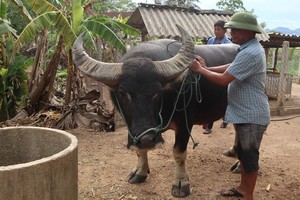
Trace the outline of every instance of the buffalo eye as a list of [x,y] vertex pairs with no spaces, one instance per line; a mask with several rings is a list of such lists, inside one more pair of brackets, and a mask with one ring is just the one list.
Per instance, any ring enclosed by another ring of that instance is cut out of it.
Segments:
[[131,98],[130,93],[129,95],[126,91],[122,90],[120,90],[118,91],[118,95],[120,99],[120,100],[125,101],[130,101]]

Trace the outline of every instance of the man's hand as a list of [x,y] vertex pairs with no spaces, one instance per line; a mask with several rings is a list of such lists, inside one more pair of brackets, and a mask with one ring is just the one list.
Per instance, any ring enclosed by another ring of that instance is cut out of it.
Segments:
[[197,55],[195,55],[195,58],[200,64],[203,68],[207,68],[205,61],[201,56]]
[[192,71],[202,74],[201,73],[203,69],[203,68],[207,68],[205,62],[205,60],[201,57],[197,55],[196,55],[191,64],[189,67]]

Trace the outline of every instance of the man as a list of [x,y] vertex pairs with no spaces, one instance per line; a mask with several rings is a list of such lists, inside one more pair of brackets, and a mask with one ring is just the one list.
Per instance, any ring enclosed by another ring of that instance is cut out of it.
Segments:
[[[232,43],[227,37],[225,34],[226,34],[227,30],[224,26],[225,25],[225,21],[221,20],[218,20],[218,21],[214,23],[214,32],[215,36],[210,38],[207,43],[208,45],[215,44],[225,44]],[[215,122],[211,122],[203,126],[204,129],[203,134],[210,134],[212,130],[213,124]],[[227,122],[223,121],[223,122],[220,127],[222,128],[226,128],[227,126]]]
[[218,21],[214,23],[214,32],[215,36],[211,37],[208,41],[207,44],[224,44],[231,43],[231,41],[227,38],[225,34],[226,34],[227,30],[224,26],[225,25],[225,21],[221,20],[218,20]]
[[231,29],[231,37],[233,42],[240,45],[238,54],[233,62],[225,65],[207,68],[203,59],[197,55],[192,63],[190,69],[200,74],[212,82],[224,86],[228,85],[228,104],[225,116],[226,121],[233,124],[237,137],[237,154],[241,164],[241,180],[238,187],[227,190],[221,192],[221,196],[226,197],[238,197],[247,200],[253,200],[253,195],[259,167],[259,148],[264,133],[270,121],[270,112],[267,97],[264,92],[266,73],[266,60],[264,50],[256,38],[256,33],[262,33],[262,29],[258,24],[255,16],[249,13],[240,12],[233,15],[230,21],[224,26]]

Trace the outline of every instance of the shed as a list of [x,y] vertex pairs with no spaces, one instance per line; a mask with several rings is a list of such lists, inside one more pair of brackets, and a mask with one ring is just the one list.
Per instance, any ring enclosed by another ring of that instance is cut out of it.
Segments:
[[289,35],[277,33],[268,33],[269,37],[270,37],[269,40],[261,42],[262,45],[266,48],[281,48],[283,43],[283,41],[289,41],[289,46],[292,47],[300,47],[300,36],[296,35]]
[[[278,72],[277,68],[276,68],[278,60],[278,50],[283,47],[284,40],[289,42],[289,47],[291,48],[300,47],[300,36],[294,35],[289,35],[277,33],[269,33],[270,37],[268,41],[261,41],[261,43],[265,49],[266,53],[266,55],[269,55],[269,51],[271,48],[276,50],[273,53],[272,58],[272,62],[270,66],[268,66],[268,70],[266,84],[266,93],[268,97],[273,98],[277,98],[279,95],[280,75]],[[292,90],[292,82],[294,78],[291,74],[287,74],[287,69],[286,67],[285,71],[281,70],[280,71],[284,77],[283,80],[285,80],[285,88],[284,90],[285,94],[291,96]]]
[[[277,33],[269,33],[269,40],[260,42],[263,46],[265,48],[266,52],[268,52],[270,48],[275,48],[275,52],[273,56],[273,61],[272,66],[269,67],[269,69],[275,72],[276,70],[277,59],[278,55],[278,50],[283,47],[282,46],[284,41],[288,41],[289,43],[289,47],[291,48],[300,47],[300,36],[296,35],[289,35]],[[268,53],[267,54],[268,56]]]
[[[214,35],[214,23],[218,20],[229,21],[230,17],[235,13],[230,11],[216,10],[213,9],[209,10],[200,10],[192,8],[187,8],[172,6],[156,4],[148,4],[140,3],[128,20],[127,24],[140,30],[142,37],[142,41],[145,41],[147,35],[150,37],[154,36],[167,38],[171,37],[175,38],[180,36],[180,34],[176,27],[176,23],[177,24],[184,28],[192,37],[200,37],[206,39]],[[267,41],[269,37],[267,33],[264,32],[263,34],[258,34],[257,36],[260,41]]]

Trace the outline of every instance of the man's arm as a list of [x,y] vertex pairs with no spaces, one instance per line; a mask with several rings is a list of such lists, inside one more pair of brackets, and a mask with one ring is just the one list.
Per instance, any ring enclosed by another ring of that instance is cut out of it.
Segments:
[[236,78],[229,73],[225,71],[228,67],[230,64],[223,65],[214,67],[206,67],[204,60],[200,57],[196,57],[192,62],[192,63],[189,67],[191,70],[195,72],[200,74],[206,78],[210,81],[214,83],[222,86],[226,86]]
[[231,63],[226,64],[218,66],[211,67],[207,67],[204,59],[201,57],[197,55],[196,54],[195,58],[201,65],[202,66],[210,71],[216,72],[219,73],[224,73],[228,67],[229,67]]

